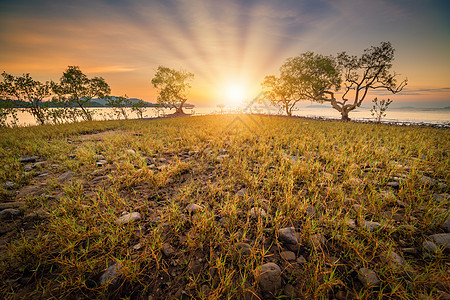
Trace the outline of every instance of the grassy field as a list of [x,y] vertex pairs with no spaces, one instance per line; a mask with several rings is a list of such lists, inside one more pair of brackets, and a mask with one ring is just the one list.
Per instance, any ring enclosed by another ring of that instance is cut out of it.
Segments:
[[71,299],[119,298],[130,299],[315,299],[430,299],[449,297],[449,244],[444,241],[449,224],[450,130],[425,127],[408,127],[277,117],[231,115],[165,119],[148,121],[109,121],[0,130],[0,228],[0,295],[2,299],[66,298]]

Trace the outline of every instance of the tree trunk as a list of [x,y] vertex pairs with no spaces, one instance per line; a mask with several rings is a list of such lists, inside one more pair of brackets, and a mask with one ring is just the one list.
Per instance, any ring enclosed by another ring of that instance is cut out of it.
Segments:
[[348,115],[349,111],[344,109],[342,109],[341,114],[341,120],[344,121],[350,121],[350,119]]
[[289,108],[287,104],[285,108],[286,110],[287,116],[290,117],[292,116],[292,112]]

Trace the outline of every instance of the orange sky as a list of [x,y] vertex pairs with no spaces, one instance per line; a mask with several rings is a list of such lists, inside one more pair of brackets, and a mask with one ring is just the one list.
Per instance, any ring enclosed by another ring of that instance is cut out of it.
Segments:
[[278,68],[286,59],[307,51],[312,51],[327,55],[345,51],[359,56],[365,48],[390,40],[396,50],[394,70],[410,81],[402,95],[388,96],[400,105],[411,102],[419,106],[450,106],[450,26],[446,12],[450,11],[449,4],[445,1],[405,1],[354,1],[348,0],[326,1],[268,1],[204,1],[198,0],[138,1],[0,1],[0,69],[17,76],[28,71],[34,79],[57,81],[68,65],[78,65],[88,76],[103,76],[111,86],[113,95],[126,95],[152,102],[156,102],[156,91],[150,83],[158,65],[184,69],[195,74],[188,102],[201,106],[214,106],[219,103],[227,104],[227,90],[230,85],[245,85],[247,99],[260,93],[260,84],[265,75],[278,74]]

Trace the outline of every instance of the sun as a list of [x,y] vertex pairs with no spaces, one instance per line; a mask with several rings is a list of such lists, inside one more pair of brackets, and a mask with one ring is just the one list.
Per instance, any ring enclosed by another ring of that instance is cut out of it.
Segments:
[[229,86],[228,86],[226,90],[226,100],[228,105],[233,106],[238,106],[242,104],[244,102],[246,93],[245,89],[242,85],[234,84]]

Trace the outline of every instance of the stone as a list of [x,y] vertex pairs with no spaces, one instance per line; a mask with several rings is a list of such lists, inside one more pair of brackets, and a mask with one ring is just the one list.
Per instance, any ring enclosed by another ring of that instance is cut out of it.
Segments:
[[129,213],[125,214],[118,219],[117,219],[116,223],[120,225],[126,224],[131,222],[136,221],[141,219],[141,214],[138,212],[131,212],[133,213]]
[[108,164],[107,160],[100,160],[96,162],[96,164],[98,167],[102,167],[104,165]]
[[379,286],[380,284],[380,280],[379,280],[377,275],[373,270],[366,268],[361,268],[358,273],[358,278],[365,287],[372,287]]
[[387,185],[388,186],[392,188],[398,189],[400,187],[400,183],[397,181],[390,181],[392,182],[388,182]]
[[304,256],[302,254],[301,256],[297,258],[297,262],[301,264],[303,264],[307,262]]
[[100,154],[101,155],[95,155],[93,156],[94,160],[98,161],[103,160],[105,160],[105,157],[104,156]]
[[431,186],[435,185],[437,182],[436,180],[430,177],[426,176],[422,176],[419,178],[419,182],[423,185],[426,185]]
[[442,227],[443,230],[447,233],[449,233],[450,231],[450,217],[448,217],[444,223],[443,223],[441,227]]
[[4,182],[2,186],[4,187],[2,188],[9,190],[14,188],[15,184],[16,183],[9,181],[5,181],[7,182]]
[[175,255],[176,253],[175,249],[169,244],[168,243],[164,243],[162,246],[161,250],[165,257],[171,257]]
[[375,230],[381,226],[381,224],[377,222],[369,221],[364,221],[362,225],[362,227],[371,232]]
[[216,157],[216,161],[221,162],[230,157],[228,156],[230,155],[224,154],[223,155],[219,155]]
[[124,152],[127,154],[132,155],[136,154],[135,150],[131,149],[129,149]]
[[263,293],[268,293],[272,295],[275,295],[281,286],[281,269],[277,264],[273,263],[266,263],[258,268],[256,271],[256,277],[259,287]]
[[235,251],[242,255],[246,255],[247,256],[251,254],[251,247],[250,245],[246,243],[240,242],[235,245]]
[[326,240],[324,236],[321,234],[314,234],[316,235],[312,235],[310,239],[311,240],[311,244],[316,248],[320,247],[325,244]]
[[435,234],[428,237],[437,245],[437,246],[445,248],[448,252],[450,249],[450,233],[441,233],[439,234]]
[[402,250],[402,252],[409,254],[417,254],[418,252],[416,248],[412,247],[408,248],[404,248],[400,249]]
[[256,207],[252,207],[254,208],[251,208],[249,213],[252,218],[257,218],[258,216],[265,217],[267,215],[265,210],[261,208]]
[[57,181],[60,183],[64,183],[71,180],[74,177],[75,173],[71,171],[68,171],[64,173],[57,178]]
[[22,156],[19,161],[21,162],[19,163],[32,163],[37,162],[35,161],[39,158],[36,156]]
[[346,220],[346,222],[347,226],[353,229],[356,229],[356,221],[353,219],[350,219]]
[[24,165],[24,170],[25,172],[29,172],[32,171],[33,167],[30,165],[26,165],[25,167]]
[[44,210],[43,209],[39,209],[38,211],[27,214],[24,218],[24,221],[26,221],[30,222],[35,220],[44,219],[50,216],[50,214]]
[[388,252],[383,252],[382,256],[385,262],[386,262],[393,268],[404,268],[408,265],[406,265],[406,261],[399,255],[396,253],[392,251]]
[[434,243],[430,241],[426,240],[428,241],[424,241],[422,245],[425,250],[432,253],[435,253],[439,251],[439,247]]
[[25,206],[25,202],[21,201],[16,201],[18,202],[8,202],[0,203],[0,210],[12,208],[20,208]]
[[121,275],[122,265],[119,263],[117,263],[112,265],[101,275],[100,280],[100,284],[102,285],[109,284],[113,285],[117,283],[118,282]]
[[296,258],[296,256],[294,252],[290,251],[282,251],[280,254],[281,258],[283,258],[285,260],[290,261],[294,261]]
[[203,206],[193,203],[190,203],[186,208],[187,212],[191,213],[192,214],[196,213],[202,210],[203,210]]
[[243,188],[239,190],[236,194],[238,197],[244,197],[247,193],[247,189],[245,188]]
[[305,214],[306,212],[306,216],[313,218],[311,217],[315,217],[317,212],[315,207],[313,206],[310,206],[306,209]]
[[12,219],[21,215],[22,213],[23,212],[17,209],[12,208],[8,208],[1,211],[0,212],[0,219]]
[[284,288],[284,294],[290,298],[294,298],[298,295],[296,295],[295,287],[290,284],[287,284]]
[[279,240],[287,244],[296,245],[298,244],[298,240],[295,232],[294,227],[288,227],[278,230],[278,236]]

